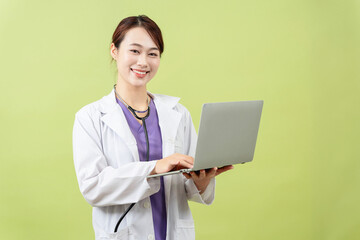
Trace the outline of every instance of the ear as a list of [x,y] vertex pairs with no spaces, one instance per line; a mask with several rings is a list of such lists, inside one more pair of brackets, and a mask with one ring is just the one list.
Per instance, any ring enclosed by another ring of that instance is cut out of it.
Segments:
[[114,60],[116,60],[118,52],[118,49],[116,48],[114,43],[111,43],[110,49],[110,53]]

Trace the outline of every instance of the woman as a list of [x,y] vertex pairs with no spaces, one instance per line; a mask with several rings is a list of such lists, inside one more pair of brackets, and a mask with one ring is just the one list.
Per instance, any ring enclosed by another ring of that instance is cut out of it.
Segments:
[[111,56],[116,62],[118,73],[116,84],[110,94],[95,102],[84,107],[76,114],[73,132],[74,163],[80,189],[84,197],[93,207],[93,223],[96,239],[195,239],[193,219],[187,201],[191,200],[205,204],[211,204],[214,198],[215,176],[232,168],[231,166],[220,169],[202,170],[198,173],[180,174],[163,177],[147,178],[148,175],[167,172],[174,169],[191,168],[196,144],[196,133],[189,113],[185,107],[178,103],[179,98],[148,93],[146,85],[156,75],[160,62],[160,57],[164,49],[161,32],[156,23],[146,16],[124,18],[118,25],[113,35],[110,51]]

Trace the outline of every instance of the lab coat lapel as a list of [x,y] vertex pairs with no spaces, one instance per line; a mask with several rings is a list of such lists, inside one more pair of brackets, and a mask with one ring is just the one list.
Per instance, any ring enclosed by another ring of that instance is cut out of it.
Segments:
[[[175,141],[176,136],[181,118],[181,114],[171,108],[174,106],[172,106],[156,98],[155,98],[154,102],[155,102],[157,110],[159,120],[159,124],[161,131],[163,148],[163,158],[168,156],[174,153]],[[165,193],[166,201],[166,209],[168,209],[171,185],[172,176],[164,176]],[[175,100],[175,105],[179,99],[172,98],[172,100]]]
[[125,143],[130,150],[133,157],[135,161],[139,161],[139,156],[136,142],[135,138],[132,133],[129,126],[124,114],[120,106],[116,103],[115,94],[114,96],[114,89],[110,94],[106,96],[101,100],[101,104],[103,116],[102,115],[101,119],[104,123],[116,133],[119,135],[119,136]]

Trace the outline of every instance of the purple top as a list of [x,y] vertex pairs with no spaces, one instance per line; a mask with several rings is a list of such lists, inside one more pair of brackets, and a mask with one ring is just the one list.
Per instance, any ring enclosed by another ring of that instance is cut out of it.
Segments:
[[[167,223],[167,219],[165,199],[165,194],[164,181],[163,177],[160,178],[161,184],[160,190],[156,193],[150,196],[155,236],[155,240],[166,240]],[[148,133],[149,143],[149,160],[157,160],[162,159],[162,140],[161,133],[158,121],[158,117],[155,104],[151,99],[150,106],[150,115],[145,121]],[[116,99],[117,103],[121,106],[129,126],[136,140],[137,144],[140,161],[146,161],[146,139],[145,135],[144,128],[135,118],[133,115],[121,101],[117,97]]]

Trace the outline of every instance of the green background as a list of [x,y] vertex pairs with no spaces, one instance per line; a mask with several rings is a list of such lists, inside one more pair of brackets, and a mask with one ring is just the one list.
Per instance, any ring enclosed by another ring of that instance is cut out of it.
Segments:
[[0,111],[1,116],[0,239],[94,239],[91,218],[91,208],[79,192],[72,160],[72,129],[75,111],[109,93],[116,79],[116,68],[110,62],[109,48],[113,31],[122,18],[132,15],[146,14],[158,23],[163,32],[165,47],[159,72],[149,85],[150,92],[179,96],[182,102],[191,112],[196,128],[198,128],[201,105],[206,102],[264,99],[264,104],[254,161],[244,165],[237,165],[234,170],[217,178],[216,199],[211,207],[191,203],[196,229],[197,239],[360,239],[360,163],[359,142],[360,38],[360,0],[298,0],[168,1],[164,0],[142,1],[138,0],[120,1],[79,1],[0,0]]

